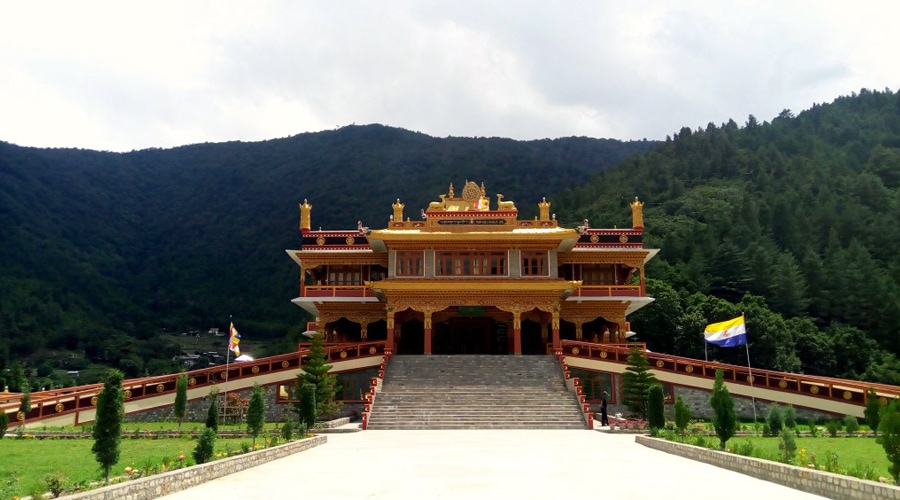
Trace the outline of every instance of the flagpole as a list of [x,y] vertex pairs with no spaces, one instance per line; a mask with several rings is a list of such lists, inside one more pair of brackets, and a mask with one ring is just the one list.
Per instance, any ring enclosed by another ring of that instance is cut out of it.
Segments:
[[[749,350],[749,343],[745,340],[745,345],[748,364],[748,371],[749,375],[748,380],[750,382],[751,390],[751,399],[753,408],[754,416],[754,428],[756,427],[757,421],[757,413],[755,399],[755,392],[753,386],[753,380],[752,369],[750,361]],[[742,318],[744,319],[744,323],[746,326],[745,316],[742,311]]]
[[[229,381],[228,380],[228,373],[230,362],[230,357],[232,337],[233,323],[233,319],[232,315],[229,315],[229,325],[227,337],[226,356],[226,369],[225,373],[226,375],[225,382]],[[227,385],[223,394],[223,402],[222,404],[223,408],[227,406]]]

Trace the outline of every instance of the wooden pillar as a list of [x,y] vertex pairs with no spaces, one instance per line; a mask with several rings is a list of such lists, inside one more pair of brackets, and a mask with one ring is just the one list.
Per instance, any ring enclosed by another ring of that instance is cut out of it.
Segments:
[[423,353],[427,355],[432,354],[432,312],[429,310],[424,312],[424,346]]
[[521,321],[521,313],[516,310],[513,314],[513,355],[521,355],[522,353]]
[[387,334],[385,348],[385,353],[389,355],[393,352],[394,348],[394,312],[392,309],[388,309],[386,316],[387,330]]
[[560,329],[560,317],[559,308],[556,306],[552,312],[552,339],[554,351],[561,348]]

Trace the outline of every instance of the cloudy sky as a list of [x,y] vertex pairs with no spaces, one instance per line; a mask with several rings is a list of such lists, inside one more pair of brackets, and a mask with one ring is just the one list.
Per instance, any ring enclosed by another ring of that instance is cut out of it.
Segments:
[[21,0],[0,3],[0,140],[27,146],[84,148],[115,151],[233,140],[257,141],[355,124],[380,123],[439,136],[494,136],[527,139],[585,136],[624,139],[662,139],[684,126],[694,128],[733,119],[742,125],[750,114],[767,121],[786,108],[796,112],[862,89],[900,88],[896,48],[900,47],[900,2],[758,1],[461,1],[189,1],[122,2]]

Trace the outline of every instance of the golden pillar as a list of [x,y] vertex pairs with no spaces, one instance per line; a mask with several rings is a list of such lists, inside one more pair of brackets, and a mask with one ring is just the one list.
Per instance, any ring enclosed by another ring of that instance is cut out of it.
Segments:
[[579,321],[574,322],[576,327],[575,326],[576,340],[578,341],[582,341],[583,339],[583,322]]
[[300,230],[311,230],[311,213],[312,205],[308,203],[305,198],[303,203],[299,205],[301,213],[300,222]]
[[360,333],[361,341],[364,342],[367,340],[367,327],[368,323],[362,323],[361,326]]

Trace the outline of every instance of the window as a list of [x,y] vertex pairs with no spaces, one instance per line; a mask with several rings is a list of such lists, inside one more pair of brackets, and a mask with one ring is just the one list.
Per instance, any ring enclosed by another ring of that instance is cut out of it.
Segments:
[[585,264],[582,268],[582,276],[583,284],[588,286],[607,285],[616,285],[615,269],[613,265],[607,264]]
[[328,267],[328,285],[335,286],[357,286],[362,284],[362,270],[361,266],[347,266],[337,265]]
[[424,253],[420,251],[405,251],[396,253],[396,276],[424,276],[423,261],[423,257]]
[[546,251],[521,251],[521,259],[522,263],[521,272],[521,276],[549,276],[548,259],[548,255]]
[[440,276],[507,276],[506,252],[435,252],[435,275]]

